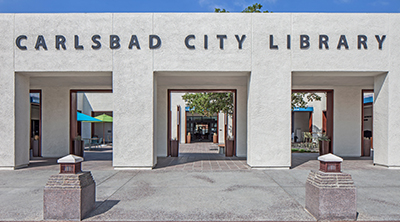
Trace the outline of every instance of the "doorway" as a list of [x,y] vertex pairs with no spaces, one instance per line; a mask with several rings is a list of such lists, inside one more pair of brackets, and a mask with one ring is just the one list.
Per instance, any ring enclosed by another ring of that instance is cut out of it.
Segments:
[[371,155],[373,148],[373,111],[374,91],[372,90],[362,90],[362,116],[361,124],[362,122],[361,143],[361,156],[367,156],[367,157],[371,156]]
[[[167,156],[170,156],[172,152],[171,148],[171,144],[177,140],[178,144],[201,143],[209,143],[211,151],[216,154],[222,154],[229,155],[231,154],[226,152],[228,144],[232,144],[232,155],[236,157],[236,111],[237,89],[207,89],[203,90],[197,89],[168,89],[167,110],[168,111],[167,130]],[[195,113],[190,112],[189,107],[186,107],[183,98],[177,99],[173,95],[177,94],[180,96],[186,93],[233,93],[233,111],[232,115],[228,115],[219,113],[212,114],[211,116],[205,116]],[[221,119],[225,119],[222,123]],[[191,148],[193,152],[197,152]]]
[[30,156],[33,157],[40,157],[42,156],[41,147],[42,129],[41,131],[42,123],[42,94],[41,90],[30,90],[30,144],[30,152],[31,152]]
[[[321,97],[321,101],[317,101],[311,102],[312,105],[305,108],[293,108],[292,111],[292,152],[317,152],[321,155],[328,153],[333,153],[333,90],[317,89],[318,90],[310,89],[305,89],[303,90],[292,90],[292,93],[315,93]],[[321,138],[327,138],[329,141],[323,144],[319,143]]]
[[[112,111],[98,111],[99,107],[112,107],[112,104],[103,104],[107,101],[112,102],[110,98],[106,99],[104,95],[112,93],[112,90],[70,90],[70,154],[78,155],[84,152],[80,150],[86,149],[86,147],[92,148],[98,148],[102,147],[111,152],[107,155],[107,159],[111,160],[112,156],[112,147],[106,147],[106,142],[112,144],[112,122],[102,122],[98,123],[88,122],[83,123],[77,120],[77,111],[92,117],[97,117],[98,115],[107,114],[112,117]],[[75,146],[77,137],[83,142],[81,149],[76,149]],[[89,159],[106,159],[103,157],[89,157]],[[88,98],[88,95],[94,95],[93,98]]]

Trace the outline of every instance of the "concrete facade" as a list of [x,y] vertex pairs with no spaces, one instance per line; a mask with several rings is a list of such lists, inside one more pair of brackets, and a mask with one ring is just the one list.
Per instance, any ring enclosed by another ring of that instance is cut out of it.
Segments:
[[[170,13],[124,14],[0,14],[0,64],[1,87],[0,132],[3,138],[0,149],[0,168],[13,169],[29,164],[29,89],[41,89],[43,100],[42,152],[45,157],[63,156],[69,152],[69,89],[112,89],[113,107],[113,166],[117,169],[152,169],[157,163],[157,156],[165,155],[167,139],[167,89],[237,89],[237,156],[247,156],[247,163],[253,168],[289,168],[291,164],[290,140],[291,126],[290,96],[292,89],[326,89],[334,91],[334,129],[332,141],[334,154],[345,156],[359,156],[361,151],[361,89],[373,89],[375,93],[373,114],[374,132],[374,163],[390,167],[400,167],[400,135],[400,117],[397,113],[400,103],[396,98],[399,93],[400,43],[394,39],[400,34],[400,14],[293,14],[279,13],[267,14],[215,13],[193,14]],[[65,49],[58,34],[64,37]]]

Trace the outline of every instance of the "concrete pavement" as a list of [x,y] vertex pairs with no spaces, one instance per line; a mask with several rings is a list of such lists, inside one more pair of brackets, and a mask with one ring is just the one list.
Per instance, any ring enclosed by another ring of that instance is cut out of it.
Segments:
[[[214,170],[210,169],[192,170],[174,167],[169,170],[159,169],[148,171],[116,171],[112,169],[110,161],[105,158],[111,150],[95,151],[85,157],[87,161],[83,163],[83,169],[91,171],[96,182],[96,209],[84,220],[89,221],[116,221],[120,220],[141,221],[153,220],[158,221],[176,220],[185,221],[228,220],[243,221],[315,221],[314,217],[304,210],[305,200],[305,182],[310,170],[319,168],[315,154],[293,154],[293,161],[298,161],[298,165],[290,170],[254,170],[250,169],[224,170]],[[400,220],[400,170],[387,169],[380,167],[374,167],[371,159],[345,159],[343,166],[343,171],[351,174],[357,187],[357,202],[358,220]],[[50,175],[58,173],[58,165],[50,163],[54,160],[46,160],[47,164],[32,164],[33,167],[12,171],[0,171],[0,220],[23,220],[35,221],[42,220],[43,204],[43,189]]]

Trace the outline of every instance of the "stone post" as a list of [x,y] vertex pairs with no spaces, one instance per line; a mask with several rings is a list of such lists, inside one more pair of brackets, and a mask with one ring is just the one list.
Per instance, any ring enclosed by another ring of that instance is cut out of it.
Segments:
[[320,170],[317,172],[311,171],[307,179],[306,186],[306,199],[305,208],[318,220],[356,220],[357,213],[356,208],[356,189],[350,174],[341,173],[341,163],[343,159],[332,154],[327,154],[317,158],[320,162]]
[[69,155],[62,158],[57,161],[60,165],[60,173],[56,175],[52,175],[49,179],[44,189],[44,206],[43,210],[44,220],[81,220],[95,207],[95,183],[90,172],[81,172],[81,163],[84,158],[74,155]]

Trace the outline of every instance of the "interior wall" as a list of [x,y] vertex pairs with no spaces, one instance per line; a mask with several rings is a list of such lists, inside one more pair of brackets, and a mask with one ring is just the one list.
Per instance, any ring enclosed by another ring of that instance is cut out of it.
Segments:
[[15,76],[15,116],[18,118],[15,118],[15,168],[29,165],[29,160],[30,152],[29,154],[30,134],[30,128],[26,126],[30,126],[30,108],[29,85],[29,76],[24,75],[16,73]]
[[92,111],[112,111],[113,109],[113,104],[114,102],[112,93],[103,93],[97,92],[95,93],[85,92],[84,95],[86,98],[91,107]]
[[[297,136],[299,142],[303,141],[303,133],[305,132],[309,132],[309,118],[310,112],[294,112],[294,119],[293,117],[294,125],[294,136]],[[300,135],[297,135],[297,129],[300,129],[301,132]]]
[[70,98],[70,87],[53,87],[42,87],[42,92],[42,156],[46,158],[56,158],[64,156],[69,154],[69,140],[70,134],[69,130],[70,124],[69,120],[70,114],[70,108],[69,104]]
[[357,157],[361,156],[361,136],[362,128],[361,130],[362,96],[362,87],[335,87],[334,90],[334,142],[333,152],[340,156],[352,156]]
[[182,95],[184,95],[184,93],[171,93],[171,119],[172,127],[171,138],[177,138],[177,112],[177,108],[178,104],[181,108],[180,115],[180,128],[181,126],[180,133],[180,143],[185,143],[185,136],[186,138],[185,131],[185,102],[182,98]]
[[[93,109],[90,103],[87,98],[86,94],[84,93],[78,93],[78,107],[77,109],[82,111],[82,113],[87,114],[85,115],[91,116]],[[91,134],[92,126],[91,128],[91,123],[87,122],[82,122],[82,138],[91,138],[92,132]],[[84,141],[87,143],[89,143],[89,141]]]

